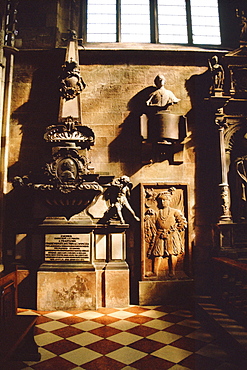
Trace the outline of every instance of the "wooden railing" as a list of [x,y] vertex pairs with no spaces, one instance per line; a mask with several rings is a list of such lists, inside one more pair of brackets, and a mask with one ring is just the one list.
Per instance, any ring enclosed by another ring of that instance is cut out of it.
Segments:
[[17,271],[13,271],[7,274],[1,274],[0,277],[0,317],[10,317],[16,314],[17,312]]
[[34,340],[34,330],[37,316],[31,315],[17,315],[18,301],[18,293],[17,295],[18,284],[28,275],[28,271],[24,270],[20,271],[16,270],[8,273],[1,272],[0,277],[0,352],[0,360],[1,368],[10,368],[7,362],[11,359],[15,359],[25,361],[39,361],[40,355],[38,351],[38,347]]
[[247,328],[247,264],[241,263],[237,261],[226,258],[222,258],[214,257],[213,260],[212,292],[212,296],[215,302],[216,302],[237,321],[243,325]]

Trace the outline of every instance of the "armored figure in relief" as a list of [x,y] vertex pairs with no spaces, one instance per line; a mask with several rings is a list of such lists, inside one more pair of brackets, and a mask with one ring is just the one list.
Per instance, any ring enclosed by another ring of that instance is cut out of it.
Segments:
[[147,257],[153,260],[153,270],[145,275],[150,276],[158,276],[160,271],[160,266],[163,258],[168,258],[168,273],[169,277],[173,277],[175,274],[175,269],[178,255],[185,253],[184,252],[184,243],[181,237],[181,232],[187,227],[187,223],[186,219],[180,210],[170,207],[171,198],[173,193],[176,189],[173,187],[160,193],[159,193],[156,199],[159,209],[157,213],[150,209],[146,212],[144,221],[145,235],[146,241],[149,246],[147,252]]

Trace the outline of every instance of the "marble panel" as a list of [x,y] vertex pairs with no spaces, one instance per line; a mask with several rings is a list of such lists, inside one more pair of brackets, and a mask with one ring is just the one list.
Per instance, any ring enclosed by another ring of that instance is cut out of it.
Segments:
[[90,272],[80,271],[38,271],[37,276],[37,309],[46,311],[53,310],[77,310],[96,309],[96,273],[91,271]]
[[129,270],[105,270],[105,307],[124,307],[129,305],[129,297],[130,293],[129,280]]

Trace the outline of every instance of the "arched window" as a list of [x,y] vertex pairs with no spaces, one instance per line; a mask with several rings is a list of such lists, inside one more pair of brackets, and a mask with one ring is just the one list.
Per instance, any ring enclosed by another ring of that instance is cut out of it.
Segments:
[[198,45],[220,45],[221,41],[219,17],[218,4],[218,0],[83,0],[84,6],[84,33],[83,37],[85,42],[110,42],[155,43],[164,43]]

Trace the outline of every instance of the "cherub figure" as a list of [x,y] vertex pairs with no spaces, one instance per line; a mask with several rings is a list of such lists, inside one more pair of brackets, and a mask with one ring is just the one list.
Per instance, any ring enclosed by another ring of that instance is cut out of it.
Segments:
[[110,216],[115,210],[117,215],[120,220],[121,224],[125,224],[125,221],[122,214],[122,209],[125,207],[133,216],[136,221],[140,221],[139,217],[137,217],[129,202],[130,192],[132,185],[128,176],[124,175],[120,177],[113,180],[110,188],[108,192],[107,197],[110,201],[111,204],[109,209],[107,211],[108,216]]

